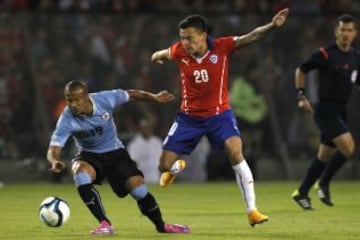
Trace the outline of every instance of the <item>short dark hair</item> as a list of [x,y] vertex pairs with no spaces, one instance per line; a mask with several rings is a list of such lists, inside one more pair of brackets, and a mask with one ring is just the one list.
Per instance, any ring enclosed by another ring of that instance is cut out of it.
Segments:
[[353,22],[356,26],[356,22],[355,18],[352,15],[348,14],[344,14],[340,16],[336,19],[335,23],[337,27],[340,23],[341,22],[345,23],[349,23]]
[[87,88],[86,84],[82,81],[76,80],[74,80],[69,82],[65,85],[64,92],[65,94],[70,92],[80,90],[80,89],[83,90],[84,93],[87,93]]
[[208,32],[208,26],[206,18],[201,15],[196,14],[194,15],[190,15],[185,18],[179,22],[178,27],[180,29],[184,29],[189,27],[193,27],[204,32]]

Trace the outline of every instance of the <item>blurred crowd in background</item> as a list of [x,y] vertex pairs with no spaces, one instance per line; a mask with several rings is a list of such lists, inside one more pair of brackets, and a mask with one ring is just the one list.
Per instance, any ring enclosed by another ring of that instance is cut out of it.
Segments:
[[[116,114],[119,135],[127,144],[139,130],[139,119],[148,119],[153,127],[153,134],[164,139],[180,104],[180,75],[174,63],[168,63],[163,66],[150,63],[151,53],[156,50],[166,48],[179,39],[177,25],[182,18],[191,13],[200,13],[207,17],[211,26],[213,36],[240,35],[270,21],[276,11],[287,6],[287,1],[261,1],[239,0],[224,1],[210,0],[143,0],[35,0],[1,0],[0,5],[0,110],[0,159],[44,158],[51,132],[65,104],[63,100],[63,86],[71,79],[81,79],[87,83],[91,92],[115,88],[129,89],[134,88],[155,92],[166,89],[176,95],[176,101],[166,105],[151,103],[130,103],[119,108]],[[333,41],[333,29],[335,17],[341,12],[360,13],[360,2],[347,0],[337,1],[324,0],[310,1],[292,1],[290,16],[285,26],[261,42],[235,52],[232,56],[229,87],[231,91],[231,99],[243,133],[248,158],[277,158],[285,153],[293,160],[313,154],[318,142],[318,132],[310,116],[306,116],[297,110],[296,93],[293,82],[295,69],[302,59],[317,48]],[[360,128],[355,123],[360,121],[360,94],[355,92],[349,108],[351,113],[349,120],[356,139],[359,140]],[[308,82],[309,99],[316,100],[316,83],[314,74]]]
[[101,12],[115,12],[113,13],[130,12],[140,13],[149,12],[161,12],[159,13],[167,12],[186,13],[190,12],[217,13],[241,12],[260,13],[269,13],[283,8],[291,3],[291,8],[293,13],[333,14],[347,12],[359,13],[360,9],[360,2],[353,0],[221,0],[223,1],[215,0],[2,0],[0,3],[0,9],[12,10],[16,11],[21,10],[48,11],[64,11]]

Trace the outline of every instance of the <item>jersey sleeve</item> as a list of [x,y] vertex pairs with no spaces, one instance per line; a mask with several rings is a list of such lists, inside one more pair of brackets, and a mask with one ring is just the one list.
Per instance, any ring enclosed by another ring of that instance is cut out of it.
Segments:
[[228,54],[231,53],[237,49],[236,47],[235,38],[234,36],[228,36],[226,37],[222,37],[217,39],[217,44],[219,44],[221,48],[224,52]]
[[54,146],[63,147],[66,143],[71,134],[71,129],[70,122],[69,118],[68,120],[65,114],[62,114],[58,120],[56,127],[53,133],[52,134],[49,146]]
[[116,90],[106,91],[102,92],[110,104],[111,106],[111,108],[115,108],[117,106],[125,103],[129,101],[129,95],[127,91],[120,89],[114,89]]
[[314,69],[317,69],[322,67],[326,64],[327,58],[328,57],[326,52],[325,50],[321,48],[321,49],[317,51],[312,54],[301,63],[299,67],[302,72],[306,73]]
[[169,51],[170,51],[170,55],[171,59],[176,60],[178,60],[180,58],[180,54],[182,46],[180,42],[177,42],[170,46]]

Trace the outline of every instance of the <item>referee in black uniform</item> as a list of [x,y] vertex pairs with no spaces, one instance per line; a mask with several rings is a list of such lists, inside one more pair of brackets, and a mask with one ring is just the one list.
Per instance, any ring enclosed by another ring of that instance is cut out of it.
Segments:
[[312,161],[302,182],[292,195],[293,200],[306,210],[312,210],[311,202],[308,193],[313,184],[318,180],[317,193],[321,201],[328,206],[333,206],[330,196],[329,185],[332,178],[346,160],[354,154],[355,146],[353,137],[348,128],[346,118],[346,105],[349,99],[352,88],[355,84],[359,85],[360,55],[352,46],[357,34],[357,28],[355,20],[353,16],[346,14],[337,18],[334,31],[335,39],[335,43],[328,46],[320,48],[309,57],[296,69],[295,76],[295,83],[298,94],[298,107],[308,113],[312,113],[313,109],[309,101],[306,96],[305,85],[306,74],[313,69],[317,69],[319,73],[319,81],[318,90],[319,100],[316,104],[314,110],[314,116],[315,122],[321,133],[321,140],[317,155]]

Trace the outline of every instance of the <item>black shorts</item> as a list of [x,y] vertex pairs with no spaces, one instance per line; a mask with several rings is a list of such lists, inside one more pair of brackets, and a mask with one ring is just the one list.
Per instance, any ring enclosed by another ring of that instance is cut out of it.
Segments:
[[325,103],[318,103],[315,108],[315,112],[314,117],[316,123],[320,130],[321,134],[321,143],[327,145],[331,147],[335,147],[335,145],[332,141],[334,138],[340,135],[349,131],[347,124],[346,113],[346,109],[344,105]]
[[96,178],[94,183],[99,184],[106,178],[114,191],[118,196],[123,197],[127,195],[128,193],[125,188],[125,184],[128,179],[133,176],[142,176],[143,178],[143,173],[139,170],[136,163],[130,157],[126,149],[119,149],[110,152],[102,153],[96,153],[83,151],[76,155],[73,161],[80,160],[88,162],[89,164],[93,166],[96,172]]

